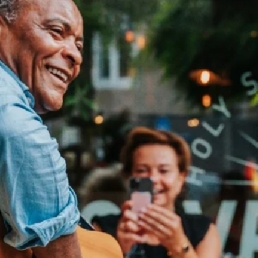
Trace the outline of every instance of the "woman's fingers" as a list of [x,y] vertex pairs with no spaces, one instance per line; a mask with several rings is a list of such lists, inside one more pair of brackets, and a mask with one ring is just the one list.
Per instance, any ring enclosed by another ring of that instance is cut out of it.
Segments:
[[137,234],[133,233],[125,233],[123,237],[123,241],[135,243],[142,243],[144,239],[143,238],[143,237]]
[[167,236],[171,235],[171,228],[164,223],[162,224],[158,222],[153,217],[149,216],[144,216],[144,214],[140,214],[139,219],[138,225],[143,229],[150,232],[155,232],[156,235],[163,236]]
[[170,248],[172,242],[176,244],[180,245],[184,242],[186,242],[186,237],[183,228],[182,224],[181,219],[178,215],[161,207],[151,206],[139,213],[139,224],[140,228],[146,231],[154,234],[159,240],[161,244],[167,248]]
[[124,232],[131,232],[135,233],[139,231],[139,226],[135,223],[131,221],[124,221],[126,222],[121,222],[119,225],[119,230],[123,231]]
[[161,219],[165,218],[171,221],[171,220],[176,219],[177,219],[178,215],[173,212],[169,210],[154,204],[150,204],[152,205],[149,205],[147,209],[149,210],[147,211],[153,214],[157,214],[157,216]]
[[166,228],[173,229],[182,228],[181,220],[179,216],[176,214],[162,207],[160,207],[156,205],[150,205],[147,209],[143,209],[139,214],[139,219],[141,219],[148,220],[150,225],[158,229],[157,225],[160,225],[159,228],[162,228],[162,226]]
[[136,222],[137,222],[138,218],[138,217],[133,211],[129,210],[125,210],[123,213],[122,218],[124,220],[130,220]]
[[131,232],[127,232],[122,230],[118,230],[117,233],[117,239],[120,245],[123,252],[124,253],[128,253],[131,249],[133,245],[137,243],[141,243],[142,239],[138,234]]
[[132,206],[132,201],[130,200],[126,201],[123,203],[123,204],[121,208],[122,212],[124,212],[126,210],[130,210]]
[[139,231],[138,220],[137,215],[133,212],[131,210],[127,209],[128,210],[124,210],[123,214],[118,226],[118,229],[124,232],[131,232],[135,233],[135,232]]

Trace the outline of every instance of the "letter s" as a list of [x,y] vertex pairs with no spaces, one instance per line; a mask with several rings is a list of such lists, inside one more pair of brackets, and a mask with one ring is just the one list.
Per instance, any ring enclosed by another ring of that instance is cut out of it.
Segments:
[[254,80],[248,80],[248,77],[252,76],[252,73],[248,71],[248,72],[243,73],[241,77],[241,83],[242,83],[244,87],[252,87],[251,89],[247,91],[247,95],[249,96],[253,96],[252,95],[256,94],[258,86],[256,81]]

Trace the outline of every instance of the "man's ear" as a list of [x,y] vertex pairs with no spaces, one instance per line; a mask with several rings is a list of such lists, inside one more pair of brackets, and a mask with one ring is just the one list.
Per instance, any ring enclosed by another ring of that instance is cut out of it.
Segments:
[[6,26],[6,21],[3,16],[0,15],[0,33],[2,30],[2,28]]
[[5,22],[4,16],[3,18],[0,14],[0,26],[2,26],[6,23]]
[[7,27],[7,23],[6,19],[2,16],[0,14],[0,33],[2,37],[3,35],[2,36],[3,33],[3,29]]

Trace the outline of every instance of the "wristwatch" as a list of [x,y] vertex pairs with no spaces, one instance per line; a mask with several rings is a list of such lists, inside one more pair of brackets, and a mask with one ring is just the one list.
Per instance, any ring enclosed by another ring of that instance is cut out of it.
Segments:
[[190,249],[189,244],[187,244],[183,246],[182,249],[182,254],[187,253],[189,250]]
[[[187,242],[187,244],[183,245],[180,253],[178,253],[176,257],[178,257],[178,258],[182,255],[186,253],[190,250],[190,246]],[[169,253],[167,253],[169,257],[173,258],[173,257],[170,251],[167,252]]]

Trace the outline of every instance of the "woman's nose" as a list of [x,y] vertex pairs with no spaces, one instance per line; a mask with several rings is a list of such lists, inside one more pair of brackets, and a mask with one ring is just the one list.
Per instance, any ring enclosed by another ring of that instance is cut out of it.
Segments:
[[151,176],[152,177],[150,177],[154,184],[160,182],[160,178],[161,180],[159,173],[152,173]]

